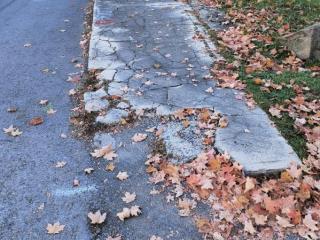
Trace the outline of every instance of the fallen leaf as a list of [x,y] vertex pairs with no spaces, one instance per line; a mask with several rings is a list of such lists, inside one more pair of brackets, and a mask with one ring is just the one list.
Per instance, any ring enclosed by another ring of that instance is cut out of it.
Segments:
[[162,240],[164,239],[158,236],[152,235],[149,240]]
[[255,84],[257,85],[261,85],[265,82],[260,78],[255,78],[254,81]]
[[134,193],[130,194],[132,193],[126,192],[125,191],[125,195],[126,196],[122,197],[122,199],[125,203],[129,203],[134,201],[136,198],[136,194]]
[[51,115],[56,113],[58,111],[53,109],[54,108],[50,108],[47,110],[47,114]]
[[300,177],[302,173],[302,169],[300,168],[299,170],[298,167],[296,163],[295,163],[291,164],[291,165],[289,169],[287,169],[287,171],[291,176],[292,177],[297,179],[300,178]]
[[88,214],[88,218],[91,220],[91,224],[101,224],[105,221],[106,217],[106,213],[101,214],[100,210],[96,211],[98,212],[92,213],[94,212],[89,212]]
[[67,135],[65,133],[61,133],[60,137],[63,138],[67,138]]
[[303,220],[303,224],[311,230],[313,231],[317,231],[319,230],[317,226],[318,222],[313,220],[312,216],[309,212],[308,216],[307,214]]
[[78,179],[74,179],[73,182],[73,186],[76,187],[80,186],[80,181]]
[[127,179],[128,177],[128,176],[127,172],[119,172],[117,176],[116,177],[120,180],[122,181]]
[[40,100],[39,103],[41,105],[47,105],[48,104],[48,100],[44,99],[42,100]]
[[256,232],[255,228],[254,228],[251,220],[246,220],[248,221],[245,221],[244,227],[244,231],[247,232],[251,234],[255,234]]
[[112,160],[117,157],[117,155],[112,149],[112,144],[110,144],[106,146],[101,148],[102,149],[95,149],[93,153],[91,153],[92,156],[96,158],[98,158],[102,157],[108,160]]
[[78,92],[74,89],[70,89],[68,94],[70,95],[68,96],[72,96],[76,94]]
[[265,197],[263,201],[264,201],[265,208],[269,213],[273,214],[278,212],[280,208],[278,201],[274,200],[273,200],[269,197]]
[[254,218],[256,224],[259,225],[263,225],[261,226],[265,225],[268,218],[267,216],[261,215],[255,213],[251,216]]
[[244,193],[245,193],[255,188],[255,182],[253,178],[248,177],[247,176],[245,185],[245,189]]
[[17,108],[12,106],[12,107],[7,108],[7,112],[12,113],[17,112]]
[[270,114],[275,117],[280,118],[282,117],[281,112],[282,111],[274,107],[270,107],[269,110]]
[[135,142],[139,142],[143,141],[147,138],[147,134],[140,133],[136,133],[132,138],[133,141]]
[[4,133],[8,134],[9,135],[14,137],[19,136],[24,132],[21,131],[17,128],[13,127],[13,125],[11,125],[7,128],[3,128]]
[[117,217],[122,221],[123,221],[127,218],[130,218],[131,214],[131,212],[129,208],[123,208],[123,210],[121,212],[117,213]]
[[90,168],[85,168],[84,170],[85,174],[91,174],[94,170],[94,168],[88,167]]
[[208,93],[213,93],[214,91],[212,87],[209,87],[209,88],[204,91]]
[[55,166],[57,168],[63,168],[67,163],[68,162],[62,161],[58,161]]
[[36,117],[32,119],[29,121],[29,124],[33,126],[34,126],[42,124],[44,121],[42,117]]
[[293,227],[294,225],[289,222],[289,219],[284,218],[277,215],[276,218],[277,222],[281,227],[286,228]]
[[115,167],[116,166],[112,163],[110,163],[106,165],[106,170],[108,171],[112,171],[110,172],[114,171]]
[[224,128],[228,126],[228,121],[227,117],[223,117],[219,119],[219,126],[220,128]]
[[136,206],[132,206],[130,209],[130,212],[131,216],[137,216],[141,214],[141,211],[139,206],[135,205]]
[[281,181],[289,183],[293,181],[293,179],[291,175],[290,175],[288,171],[285,171],[281,172],[281,179],[280,177]]
[[58,222],[57,222],[53,224],[48,224],[46,230],[47,228],[47,233],[50,234],[57,234],[63,231],[65,226],[66,225],[62,225]]

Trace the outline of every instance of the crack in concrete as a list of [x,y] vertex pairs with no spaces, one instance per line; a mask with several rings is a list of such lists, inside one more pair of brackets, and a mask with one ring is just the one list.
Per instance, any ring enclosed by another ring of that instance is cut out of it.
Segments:
[[[131,90],[121,96],[130,103],[132,109],[144,108],[158,110],[161,106],[163,115],[171,114],[179,108],[209,108],[217,110],[229,117],[229,127],[217,130],[215,147],[222,151],[228,151],[231,156],[242,164],[247,172],[268,171],[268,168],[281,170],[293,160],[299,163],[299,159],[292,149],[280,135],[278,131],[272,127],[267,115],[260,109],[252,110],[248,109],[243,101],[237,100],[232,95],[236,93],[222,88],[216,93],[217,88],[214,80],[210,81],[198,78],[210,74],[209,67],[220,57],[214,45],[209,39],[208,34],[201,21],[194,16],[195,12],[191,6],[181,3],[167,1],[163,2],[135,3],[114,3],[97,0],[98,4],[104,5],[112,10],[115,24],[108,26],[108,31],[102,31],[104,27],[94,26],[91,40],[93,44],[91,53],[99,52],[102,60],[96,59],[90,65],[90,61],[94,56],[89,56],[89,67],[93,69],[105,66],[110,54],[102,54],[109,49],[95,49],[100,46],[97,41],[106,41],[114,52],[114,63],[107,64],[114,67],[116,71],[115,77],[121,70],[132,70],[134,74],[123,81]],[[248,129],[252,130],[250,134],[242,134],[239,129]],[[122,29],[119,38],[124,41],[117,41],[116,29]],[[193,39],[196,33],[203,35],[204,39]],[[206,89],[211,87],[215,90],[213,94],[206,93]],[[145,84],[146,80],[155,81],[150,87]],[[137,91],[142,92],[143,96],[136,96]],[[170,74],[175,72],[180,73],[173,77]],[[176,8],[170,8],[172,3]],[[197,81],[197,86],[192,82]],[[153,50],[159,48],[158,52]]]

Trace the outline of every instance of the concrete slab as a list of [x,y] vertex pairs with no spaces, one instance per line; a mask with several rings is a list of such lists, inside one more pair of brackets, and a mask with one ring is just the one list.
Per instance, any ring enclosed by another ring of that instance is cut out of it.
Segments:
[[[215,145],[221,152],[228,151],[234,160],[242,164],[247,173],[262,173],[282,170],[292,161],[300,163],[299,159],[292,149],[279,133],[272,125],[267,115],[259,108],[249,109],[244,101],[236,96],[244,93],[230,89],[221,89],[216,87],[216,82],[202,79],[209,73],[208,69],[218,56],[216,48],[213,43],[208,40],[206,30],[198,24],[196,19],[190,12],[186,11],[190,7],[184,4],[171,1],[131,2],[114,2],[97,0],[94,20],[105,19],[106,24],[102,25],[93,24],[92,49],[88,65],[93,68],[101,68],[107,71],[117,70],[109,86],[109,94],[121,95],[130,105],[132,110],[140,109],[155,110],[157,115],[168,115],[180,108],[209,108],[221,113],[229,118],[229,127],[217,131]],[[175,141],[166,141],[169,151],[178,155],[183,159],[187,158],[187,148],[195,148],[194,144],[175,137],[175,129],[167,130],[166,140],[171,137]],[[98,117],[100,122],[111,122],[115,123],[120,120],[110,120],[108,115]],[[201,33],[205,36],[204,40],[198,40],[193,38],[196,31]],[[122,84],[127,84],[131,90],[124,93],[121,89]],[[180,146],[185,146],[184,150],[179,150]],[[180,144],[173,144],[169,142],[175,142]],[[244,132],[249,129],[250,133]]]

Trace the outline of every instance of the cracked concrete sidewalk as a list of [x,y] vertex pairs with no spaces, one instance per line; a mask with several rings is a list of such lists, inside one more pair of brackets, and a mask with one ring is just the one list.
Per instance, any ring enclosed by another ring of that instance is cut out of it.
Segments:
[[[155,109],[158,116],[168,115],[181,108],[209,108],[228,116],[229,122],[228,128],[218,130],[216,136],[215,147],[222,152],[228,152],[234,160],[238,161],[244,168],[247,173],[260,173],[276,171],[286,168],[293,161],[300,163],[299,158],[275,128],[265,112],[258,108],[250,110],[243,101],[236,98],[241,92],[231,89],[223,89],[216,87],[216,81],[210,77],[209,68],[219,57],[214,45],[207,37],[208,35],[198,19],[192,14],[193,8],[186,4],[173,1],[113,1],[97,0],[94,9],[93,30],[90,44],[89,63],[89,70],[96,69],[103,70],[98,79],[105,82],[106,95],[114,95],[119,96],[130,105],[130,110],[143,109],[147,110]],[[107,109],[112,112],[104,117],[98,116],[97,121],[101,123],[115,123],[127,115],[127,110],[120,110],[115,113],[115,110]],[[211,86],[213,93],[205,92]],[[114,114],[117,114],[115,121],[111,121]],[[201,40],[194,37],[201,34]]]
[[[139,143],[133,143],[131,139],[135,133],[157,126],[164,126],[163,138],[168,153],[172,155],[176,161],[188,161],[202,151],[202,143],[192,132],[192,127],[183,130],[174,122],[161,125],[160,117],[169,115],[182,108],[207,108],[219,112],[228,118],[229,124],[227,128],[218,129],[215,135],[215,148],[222,152],[227,151],[234,160],[239,162],[249,174],[263,173],[285,169],[291,161],[301,162],[296,154],[273,126],[266,114],[259,108],[250,110],[242,100],[238,100],[237,96],[244,93],[231,89],[222,89],[217,87],[217,83],[210,75],[210,66],[220,58],[213,43],[207,38],[208,34],[200,22],[193,14],[193,8],[187,4],[169,0],[131,1],[120,0],[116,1],[96,0],[94,8],[93,25],[89,54],[88,69],[102,71],[98,76],[100,88],[95,91],[85,93],[84,100],[86,111],[98,115],[94,121],[97,126],[114,126],[118,131],[101,130],[95,133],[93,144],[96,149],[111,144],[119,156],[114,162],[116,168],[113,173],[106,174],[104,162],[97,162],[93,178],[104,183],[98,190],[106,194],[104,198],[99,198],[93,208],[107,213],[107,223],[91,230],[96,238],[111,236],[120,234],[126,239],[149,239],[153,235],[166,239],[201,239],[192,218],[179,216],[177,208],[171,203],[167,203],[166,194],[175,194],[175,190],[167,190],[149,183],[144,163],[154,148],[155,138],[149,133],[147,140]],[[137,193],[136,204],[142,207],[142,216],[122,222],[115,215],[127,205],[120,200],[125,191]],[[134,112],[141,112],[145,111],[145,116],[129,126],[120,127],[120,123]],[[206,206],[198,206],[194,216],[211,214]],[[127,171],[130,179],[122,182],[115,177],[119,171]],[[121,100],[116,104],[106,99],[114,97]]]

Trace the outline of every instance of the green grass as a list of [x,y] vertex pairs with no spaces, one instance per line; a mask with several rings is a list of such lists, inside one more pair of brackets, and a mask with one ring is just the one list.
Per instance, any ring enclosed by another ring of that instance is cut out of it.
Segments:
[[[298,130],[294,128],[294,121],[287,113],[283,113],[280,119],[270,115],[268,110],[274,104],[285,105],[285,100],[293,98],[296,96],[292,88],[285,86],[289,84],[291,80],[295,80],[295,84],[311,89],[304,95],[308,100],[319,99],[320,93],[320,77],[312,77],[310,72],[285,72],[279,75],[273,72],[260,72],[248,75],[244,71],[246,64],[245,59],[240,68],[240,79],[248,85],[246,91],[253,94],[253,98],[262,109],[266,111],[274,122],[281,133],[288,141],[301,159],[307,156],[306,142],[305,138]],[[251,11],[253,9],[259,10],[266,9],[272,10],[275,15],[268,23],[270,30],[262,33],[271,36],[273,40],[273,44],[266,44],[262,42],[256,41],[254,43],[259,51],[265,56],[270,58],[279,63],[288,56],[288,52],[283,50],[281,41],[277,30],[285,24],[289,24],[291,32],[299,30],[320,20],[320,0],[264,0],[260,1],[254,0],[233,0],[234,4],[233,8]],[[285,85],[284,86],[281,90],[274,90],[270,92],[261,91],[260,85],[255,84],[254,79],[259,78],[266,80],[272,80],[273,83]],[[222,48],[220,53],[229,63],[235,60],[233,53],[228,49]],[[305,66],[320,66],[320,61],[310,60],[305,62]],[[277,56],[271,56],[270,51],[274,48],[278,50]],[[224,10],[228,12],[228,8],[224,5],[225,1],[221,1]],[[283,20],[279,22],[277,20],[278,16],[281,16]],[[216,34],[211,34],[212,39],[216,39]],[[261,28],[257,31],[263,31]]]
[[[240,77],[243,81],[247,83],[247,91],[253,94],[254,99],[260,107],[268,113],[270,106],[277,104],[284,104],[286,99],[294,98],[296,96],[292,88],[284,87],[280,90],[275,90],[270,92],[266,92],[259,89],[261,86],[254,83],[254,78],[259,78],[267,80],[270,79],[277,84],[289,84],[291,80],[294,80],[296,84],[310,88],[310,93],[306,95],[310,99],[319,98],[320,94],[320,78],[315,78],[311,77],[310,73],[306,72],[297,73],[291,72],[286,72],[282,74],[278,75],[274,73],[268,72],[264,72],[256,73],[251,76],[245,75],[243,71],[241,71]],[[302,158],[306,157],[307,153],[306,148],[306,142],[302,134],[297,131],[294,127],[294,120],[287,115],[288,114],[283,114],[283,117],[279,119],[270,115],[270,118],[274,121],[282,135],[287,139],[290,144],[300,157]]]
[[[258,2],[257,0],[240,0],[238,1],[234,1],[236,6],[244,8],[254,7],[258,9],[266,8],[272,9],[274,12],[283,17],[284,23],[289,23],[292,30],[298,30],[316,21],[319,21],[320,17],[320,0],[263,0]],[[279,25],[274,27],[281,27]]]

